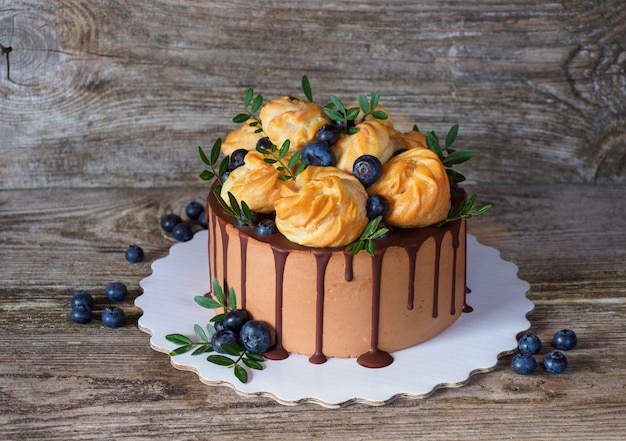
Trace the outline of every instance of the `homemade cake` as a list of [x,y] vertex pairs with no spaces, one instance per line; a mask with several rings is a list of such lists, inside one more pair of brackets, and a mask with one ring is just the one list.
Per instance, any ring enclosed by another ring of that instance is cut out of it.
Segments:
[[[292,353],[307,355],[312,363],[323,363],[329,357],[354,357],[365,367],[384,367],[393,362],[393,352],[422,343],[448,328],[463,312],[472,310],[466,305],[466,221],[462,215],[449,219],[450,209],[465,202],[465,192],[450,180],[440,154],[428,148],[423,134],[415,130],[403,134],[396,130],[386,110],[378,105],[378,94],[373,94],[371,102],[361,96],[358,104],[344,107],[334,96],[328,107],[284,96],[257,107],[258,117],[250,112],[247,119],[221,143],[222,154],[244,159],[230,166],[230,172],[218,177],[207,197],[209,276],[218,280],[226,289],[235,288],[238,308],[247,310],[253,318],[268,322],[276,331],[276,345],[264,356],[280,360]],[[233,199],[240,205],[249,207],[256,218],[247,226],[233,216]],[[374,182],[367,181],[372,168],[359,169],[363,158],[376,157],[383,169],[374,169]],[[384,216],[382,224],[369,204],[382,201]],[[277,227],[278,231],[270,235],[256,227],[258,223]],[[321,139],[329,146],[324,145],[307,148]],[[246,106],[252,101],[252,89],[248,90]]]

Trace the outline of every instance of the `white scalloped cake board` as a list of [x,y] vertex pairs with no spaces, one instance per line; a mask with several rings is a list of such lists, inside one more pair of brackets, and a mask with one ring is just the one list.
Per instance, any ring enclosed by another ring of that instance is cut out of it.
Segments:
[[[470,313],[463,313],[455,323],[438,336],[415,347],[393,353],[394,361],[390,366],[380,369],[369,369],[359,366],[355,359],[330,359],[322,365],[311,364],[306,356],[290,355],[285,361],[265,361],[265,369],[261,371],[249,371],[250,377],[248,383],[242,384],[235,378],[232,369],[206,362],[206,356],[193,356],[189,353],[171,357],[171,363],[177,369],[195,371],[202,382],[211,385],[227,385],[241,395],[250,397],[259,396],[269,397],[284,405],[293,405],[310,402],[333,408],[357,402],[373,405],[383,405],[399,398],[417,399],[426,397],[438,388],[463,386],[473,374],[487,372],[494,369],[499,356],[513,351],[517,347],[516,335],[531,326],[525,316],[535,305],[525,297],[530,285],[517,277],[517,266],[500,258],[499,250],[478,243],[474,236],[468,234],[467,284],[472,292],[468,296],[468,302],[475,310]],[[195,323],[205,326],[214,313],[197,305],[192,298],[197,295],[203,295],[209,290],[207,230],[197,232],[191,241],[172,245],[169,255],[152,263],[153,273],[139,283],[145,292],[135,300],[135,305],[144,311],[139,320],[139,328],[151,335],[150,344],[153,349],[167,354],[177,346],[165,339],[166,334],[179,333],[196,340],[193,327]]]

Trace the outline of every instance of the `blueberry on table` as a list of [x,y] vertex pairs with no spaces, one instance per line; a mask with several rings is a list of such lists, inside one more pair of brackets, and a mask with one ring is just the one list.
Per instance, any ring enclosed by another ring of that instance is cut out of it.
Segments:
[[70,313],[70,317],[71,321],[76,323],[83,324],[89,323],[92,319],[92,309],[84,304],[78,304],[73,306]]
[[329,123],[324,125],[317,131],[316,135],[316,139],[320,141],[325,141],[331,146],[335,144],[339,138],[341,134],[341,130],[335,123]]
[[224,327],[233,331],[238,332],[246,322],[250,320],[249,314],[244,310],[236,309],[226,312],[222,320]]
[[188,224],[182,222],[177,224],[172,231],[172,233],[175,239],[181,242],[185,242],[191,240],[193,236],[192,229]]
[[256,227],[257,234],[262,235],[269,235],[277,233],[278,229],[277,228],[274,220],[270,219],[264,219],[259,221]]
[[528,375],[533,373],[536,369],[538,365],[536,359],[530,354],[516,354],[513,359],[511,365],[513,371],[519,374],[524,375]]
[[244,324],[240,332],[240,337],[242,344],[246,350],[260,354],[261,354],[269,350],[272,345],[272,332],[270,326],[265,322],[257,320],[250,320]]
[[329,144],[325,141],[313,141],[303,147],[301,157],[303,162],[308,165],[321,166],[336,166],[336,158]]
[[554,347],[557,349],[567,351],[572,350],[576,346],[577,342],[577,337],[574,331],[567,329],[563,329],[555,333],[553,340]]
[[366,202],[366,210],[367,216],[370,220],[380,216],[384,217],[388,213],[389,209],[389,203],[385,197],[381,195],[376,194],[369,196]]
[[206,211],[203,211],[198,218],[198,223],[201,228],[206,229],[208,228],[208,225],[206,217]]
[[127,288],[125,284],[121,282],[112,282],[107,285],[105,292],[108,299],[114,302],[118,302],[124,299],[128,293]]
[[70,304],[72,308],[78,305],[84,305],[91,309],[93,308],[94,302],[93,297],[85,291],[81,290],[76,292],[75,292],[71,300]]
[[189,203],[188,203],[185,209],[185,213],[190,219],[197,220],[200,214],[204,211],[204,207],[198,202],[197,201],[193,201]]
[[171,213],[172,214],[167,214],[162,217],[161,222],[161,226],[164,231],[169,232],[171,233],[174,227],[178,224],[182,222],[182,221],[181,217],[175,214]]
[[237,149],[231,153],[228,167],[228,171],[232,171],[241,166],[245,164],[245,157],[249,151],[245,149]]
[[227,353],[222,348],[222,345],[231,344],[238,344],[239,342],[237,334],[233,330],[229,329],[225,329],[218,331],[212,336],[211,340],[212,348],[217,352],[223,354]]
[[542,348],[542,343],[540,339],[535,334],[531,333],[526,333],[519,338],[518,345],[519,353],[533,355],[539,353]]
[[568,362],[566,356],[562,352],[558,351],[552,351],[545,355],[543,359],[543,364],[546,372],[551,373],[557,374],[562,372],[566,369]]
[[126,318],[125,314],[123,310],[117,307],[108,307],[103,311],[102,316],[102,322],[106,327],[113,328],[117,328],[123,326],[125,322]]
[[368,187],[378,180],[382,174],[382,164],[378,158],[372,155],[363,155],[356,159],[353,165],[352,174],[362,183],[364,187]]
[[130,245],[127,249],[125,253],[126,260],[131,263],[137,263],[142,261],[144,257],[144,253],[141,247],[140,247],[136,245]]

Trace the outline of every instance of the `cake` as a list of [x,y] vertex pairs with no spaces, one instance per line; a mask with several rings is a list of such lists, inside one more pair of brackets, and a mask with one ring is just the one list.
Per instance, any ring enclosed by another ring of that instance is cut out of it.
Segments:
[[[213,172],[204,171],[204,179],[217,177],[207,197],[209,277],[236,293],[237,307],[246,310],[253,318],[269,323],[275,331],[275,346],[263,355],[270,359],[284,359],[291,353],[308,356],[311,363],[322,364],[330,357],[354,358],[363,366],[377,369],[393,363],[393,353],[429,340],[453,324],[463,312],[472,311],[466,302],[466,219],[487,208],[471,211],[474,199],[469,204],[464,191],[455,182],[460,175],[450,170],[445,161],[455,150],[440,147],[433,131],[425,135],[415,129],[404,133],[396,130],[387,110],[378,105],[379,94],[359,97],[359,104],[345,106],[334,96],[325,108],[313,102],[305,76],[302,87],[309,101],[284,96],[261,105],[262,97],[255,97],[251,88],[246,95],[246,113],[233,118],[240,126],[214,145],[210,160],[201,150],[204,162],[211,165]],[[217,161],[217,147],[225,157],[218,172],[212,167]],[[270,234],[258,228],[260,224],[274,228]],[[364,158],[375,162],[375,167],[362,165]],[[447,138],[454,141],[456,127]]]

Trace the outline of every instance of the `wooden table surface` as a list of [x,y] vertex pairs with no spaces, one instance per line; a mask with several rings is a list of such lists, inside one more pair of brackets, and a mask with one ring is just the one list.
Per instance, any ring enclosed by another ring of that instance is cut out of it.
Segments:
[[[399,2],[247,1],[202,2],[189,0],[61,1],[0,0],[0,375],[0,440],[74,440],[125,439],[176,440],[239,439],[624,440],[626,435],[626,8],[623,0],[581,0],[544,2],[488,0]],[[242,110],[243,94],[250,85],[267,97],[298,94],[301,74],[310,77],[316,101],[335,94],[347,101],[376,90],[398,125],[445,132],[452,124],[460,123],[459,146],[476,150],[477,156],[462,170],[468,177],[467,188],[495,208],[470,222],[469,231],[519,267],[519,276],[531,285],[527,295],[536,306],[527,318],[548,349],[553,332],[566,327],[577,331],[580,345],[568,354],[569,366],[564,374],[519,376],[510,369],[511,355],[500,359],[492,372],[471,377],[463,387],[439,390],[423,400],[397,400],[381,408],[358,404],[332,411],[311,403],[287,408],[268,398],[242,398],[228,388],[203,385],[194,373],[175,370],[165,355],[149,348],[149,336],[136,327],[141,312],[132,301],[142,293],[138,282],[152,273],[150,263],[167,255],[175,241],[159,228],[160,217],[169,212],[182,213],[189,200],[202,200],[208,189],[197,177],[202,166],[195,151],[235,128],[229,119]],[[103,290],[112,280],[126,283],[131,294],[121,303],[129,324],[114,331],[99,322],[99,311],[109,305]],[[68,318],[70,297],[82,288],[96,297],[96,319],[88,325],[73,324]],[[123,252],[133,242],[147,251],[143,263],[129,264]]]

